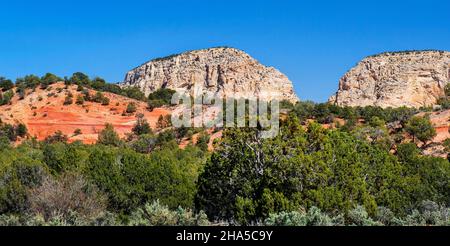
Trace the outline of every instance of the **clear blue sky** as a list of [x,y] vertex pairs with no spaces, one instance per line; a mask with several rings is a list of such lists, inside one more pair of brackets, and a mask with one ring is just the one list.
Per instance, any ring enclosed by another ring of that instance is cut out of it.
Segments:
[[0,1],[0,75],[13,79],[28,74],[41,75],[47,71],[62,76],[81,71],[93,76],[101,76],[111,82],[121,81],[128,70],[154,58],[188,50],[225,45],[242,49],[263,63],[278,68],[293,81],[297,94],[304,100],[325,101],[336,89],[339,78],[350,68],[365,56],[381,52],[414,49],[433,49],[450,50],[450,2],[445,0],[409,1],[261,1],[213,1],[188,0],[154,1],[83,1],[30,1]]

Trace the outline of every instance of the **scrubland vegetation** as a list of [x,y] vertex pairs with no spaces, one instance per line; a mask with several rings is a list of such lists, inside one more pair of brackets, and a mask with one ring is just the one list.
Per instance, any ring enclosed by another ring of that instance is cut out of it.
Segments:
[[[112,125],[106,125],[95,145],[85,145],[79,142],[67,143],[67,137],[59,131],[41,142],[28,135],[25,125],[0,123],[0,225],[260,225],[292,225],[296,226],[323,225],[450,225],[450,165],[448,159],[422,155],[422,149],[436,134],[427,116],[415,116],[418,110],[406,108],[384,109],[374,107],[354,108],[304,102],[294,105],[284,102],[282,107],[289,112],[280,121],[280,134],[272,139],[260,139],[260,128],[225,128],[213,151],[208,152],[209,135],[202,129],[185,128],[171,129],[169,119],[161,118],[159,123],[163,131],[156,135],[142,116],[138,118],[131,134],[124,139],[119,138]],[[98,78],[92,80],[79,72],[64,81],[83,87],[112,92],[141,100],[149,100],[149,106],[166,104],[171,91],[160,91],[147,99],[136,89],[121,89]],[[2,98],[10,91],[16,93],[53,83],[60,79],[48,74],[43,77],[29,76],[17,81],[15,91],[7,80],[1,78]],[[190,137],[199,132],[199,140],[183,149],[178,148],[181,139]],[[103,101],[98,94],[93,100]],[[126,110],[133,111],[133,105],[129,105]],[[78,97],[75,103],[83,103]],[[323,124],[332,125],[326,129]]]

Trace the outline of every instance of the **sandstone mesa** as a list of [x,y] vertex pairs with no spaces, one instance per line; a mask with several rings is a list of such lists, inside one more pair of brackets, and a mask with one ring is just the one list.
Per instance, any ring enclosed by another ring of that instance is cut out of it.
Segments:
[[450,82],[450,52],[440,51],[413,51],[407,52],[384,53],[379,55],[368,57],[364,59],[342,77],[339,82],[339,88],[335,95],[330,98],[329,102],[342,106],[366,106],[371,105],[383,107],[397,107],[404,106],[417,108],[434,105],[440,97],[444,96],[444,88],[446,84]]
[[247,98],[256,97],[267,100],[287,100],[293,102],[299,101],[293,89],[292,83],[286,76],[276,69],[272,67],[267,67],[263,65],[249,55],[238,49],[223,47],[214,48],[191,51],[176,55],[152,60],[128,72],[121,86],[125,87],[129,86],[138,87],[147,95],[161,88],[167,88],[177,90],[183,89],[192,92],[194,85],[200,85],[206,91],[213,93],[218,96],[225,97],[242,97]]

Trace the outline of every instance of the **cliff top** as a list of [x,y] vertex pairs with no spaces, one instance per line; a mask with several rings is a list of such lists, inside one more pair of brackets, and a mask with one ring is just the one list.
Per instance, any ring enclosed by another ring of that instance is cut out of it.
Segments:
[[368,56],[368,57],[365,58],[387,57],[392,56],[413,55],[434,54],[438,54],[442,55],[446,53],[450,53],[450,52],[441,50],[436,50],[430,49],[428,50],[412,50],[396,51],[384,52]]
[[138,66],[132,69],[133,70],[138,68],[146,64],[154,62],[160,62],[168,60],[170,60],[173,58],[180,56],[194,54],[212,52],[220,52],[232,54],[233,53],[243,55],[247,56],[245,57],[248,58],[252,58],[244,51],[233,47],[225,46],[218,46],[216,47],[206,48],[202,49],[192,50],[185,51],[180,53],[176,53],[166,56],[154,58],[150,60],[145,62]]

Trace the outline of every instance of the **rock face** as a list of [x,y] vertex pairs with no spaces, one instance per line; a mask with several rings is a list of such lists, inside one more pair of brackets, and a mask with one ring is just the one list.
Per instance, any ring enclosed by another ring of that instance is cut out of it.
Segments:
[[446,84],[450,82],[450,52],[438,51],[413,51],[409,52],[385,53],[379,55],[368,57],[363,60],[355,67],[350,70],[339,82],[339,88],[336,94],[330,98],[329,102],[344,106],[364,106],[373,105],[383,107],[398,107],[402,106],[413,107],[430,106],[435,104],[438,99],[444,95],[444,88]]
[[161,88],[166,88],[178,90],[185,89],[192,92],[194,85],[198,86],[202,86],[203,90],[214,93],[219,96],[236,97],[257,97],[268,100],[276,99],[281,100],[285,99],[293,102],[298,100],[297,96],[295,95],[291,81],[283,74],[274,68],[264,66],[244,52],[233,48],[221,48],[223,47],[192,51],[163,58],[156,59],[146,63],[132,70],[126,74],[125,81],[119,85],[126,87],[129,86],[138,87],[147,95]]

